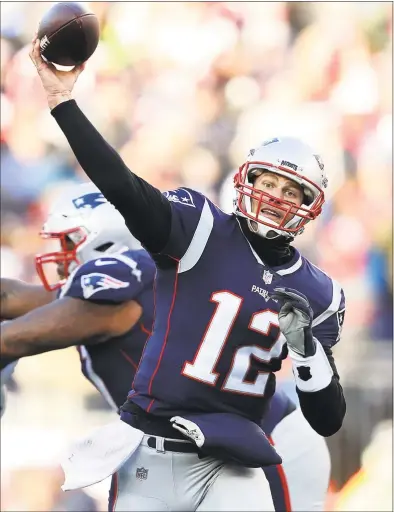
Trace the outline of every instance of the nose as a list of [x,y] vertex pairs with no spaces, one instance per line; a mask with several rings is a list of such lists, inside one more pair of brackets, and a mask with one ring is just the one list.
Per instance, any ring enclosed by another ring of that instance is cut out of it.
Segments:
[[65,271],[65,266],[63,262],[58,262],[57,265],[57,272],[59,277],[62,278],[64,277]]
[[274,197],[271,197],[269,198],[269,202],[273,202],[274,203],[281,199],[283,195],[281,189],[278,187],[272,188],[274,189],[269,190],[269,194]]

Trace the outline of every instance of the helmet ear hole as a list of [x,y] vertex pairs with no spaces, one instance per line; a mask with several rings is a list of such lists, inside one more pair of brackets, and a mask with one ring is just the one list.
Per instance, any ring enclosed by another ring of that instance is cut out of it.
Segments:
[[308,190],[304,188],[303,193],[303,204],[307,205],[307,206],[311,205],[314,199],[312,195]]
[[98,246],[98,247],[95,248],[96,251],[101,252],[106,252],[109,248],[113,246],[114,244],[113,242],[109,242]]

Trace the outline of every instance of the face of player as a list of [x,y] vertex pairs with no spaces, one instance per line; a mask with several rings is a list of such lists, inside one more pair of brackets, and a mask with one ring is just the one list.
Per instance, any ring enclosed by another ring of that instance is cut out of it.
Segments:
[[[256,178],[253,185],[256,189],[264,191],[278,199],[287,201],[299,206],[303,203],[304,193],[302,187],[297,183],[292,180],[280,175],[278,175],[268,171],[264,171],[261,175]],[[280,223],[286,215],[284,211],[275,207],[275,199],[265,198],[265,201],[260,205],[261,213],[266,217],[270,219],[276,223]],[[259,201],[256,199],[252,199],[252,212],[255,213],[258,207]],[[286,223],[290,221],[294,215],[292,214],[288,214],[285,220]]]
[[[65,267],[64,262],[58,262],[57,265],[57,273],[60,279],[63,279],[67,277],[65,274]],[[65,238],[65,243],[66,241],[65,247],[67,251],[71,251],[75,248],[75,244],[67,235]],[[63,246],[61,250],[64,250]]]

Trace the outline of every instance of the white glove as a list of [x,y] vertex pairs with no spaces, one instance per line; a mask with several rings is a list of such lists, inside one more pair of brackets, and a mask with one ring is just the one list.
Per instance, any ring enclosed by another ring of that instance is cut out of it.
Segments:
[[316,353],[316,342],[313,337],[312,328],[313,312],[306,297],[301,293],[294,289],[282,287],[276,287],[270,297],[280,303],[280,309],[278,317],[280,329],[286,339],[289,348],[297,354],[305,358],[312,356]]

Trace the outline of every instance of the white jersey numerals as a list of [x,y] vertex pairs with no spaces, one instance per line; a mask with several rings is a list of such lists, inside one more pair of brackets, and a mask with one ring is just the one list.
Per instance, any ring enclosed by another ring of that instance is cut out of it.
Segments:
[[[215,292],[211,297],[211,301],[217,304],[216,309],[205,332],[199,348],[192,362],[186,362],[181,374],[212,386],[216,384],[219,374],[215,369],[226,342],[242,305],[243,298],[228,291]],[[280,334],[266,350],[258,346],[246,346],[238,348],[235,352],[231,367],[222,387],[222,391],[226,391],[263,397],[269,373],[259,372],[255,380],[251,382],[245,380],[250,366],[251,357],[269,363],[272,358],[280,356],[285,340],[284,335]],[[248,328],[268,337],[272,326],[279,327],[277,313],[267,309],[253,314]]]

